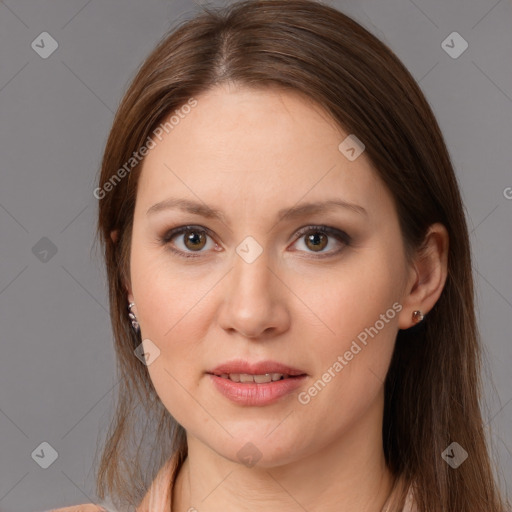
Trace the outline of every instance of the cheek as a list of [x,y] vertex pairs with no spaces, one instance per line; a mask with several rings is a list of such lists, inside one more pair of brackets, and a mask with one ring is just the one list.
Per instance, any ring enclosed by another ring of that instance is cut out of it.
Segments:
[[381,314],[383,316],[387,328],[389,324],[397,324],[397,306],[392,306],[400,300],[400,284],[397,280],[399,273],[399,265],[376,255],[371,258],[353,258],[326,275],[321,282],[316,281],[314,292],[310,283],[315,281],[307,278],[298,286],[294,286],[294,291],[308,306],[304,316],[308,325],[316,330],[318,339],[324,339],[327,344],[335,344],[339,350],[366,329],[372,327],[377,321],[379,330],[382,328]]
[[[307,339],[315,340],[315,349],[311,354],[313,365],[321,381],[317,387],[322,388],[324,382],[333,401],[343,399],[346,403],[364,402],[372,399],[382,386],[391,358],[398,329],[398,315],[401,310],[401,274],[404,270],[404,261],[389,244],[382,244],[349,257],[324,280],[317,294],[308,293],[306,303],[319,316],[313,321],[305,321],[303,327],[308,333]],[[305,287],[297,293],[307,294]]]
[[338,411],[337,421],[329,422],[326,430],[334,436],[346,431],[368,414],[378,414],[378,409],[374,407],[383,391],[383,387],[393,352],[396,337],[398,316],[401,306],[397,301],[393,302],[395,296],[387,286],[364,293],[356,286],[350,294],[348,285],[346,290],[324,294],[324,302],[327,306],[320,310],[328,320],[336,335],[314,337],[312,332],[307,338],[315,340],[314,351],[310,351],[310,360],[315,373],[308,386],[299,398],[299,402],[304,408],[305,421],[314,424],[313,431],[325,422],[325,418],[331,418],[334,410]]
[[[167,354],[162,353],[161,357],[154,361],[148,368],[149,373],[152,384],[162,404],[178,423],[182,425],[192,426],[199,425],[206,425],[212,420],[211,411],[211,406],[206,408],[201,406],[201,399],[194,386],[191,385],[191,378],[183,368],[185,364],[170,364]],[[173,353],[173,357],[181,357]]]
[[183,272],[179,272],[180,268],[164,250],[151,248],[139,248],[133,250],[131,258],[132,282],[134,297],[136,298],[138,317],[144,329],[143,336],[158,340],[166,345],[183,343],[197,339],[198,331],[202,326],[197,321],[198,311],[202,310],[208,299],[208,292],[213,288],[218,277],[205,271],[205,267],[191,265]]
[[149,376],[156,391],[164,406],[180,424],[205,424],[211,419],[201,407],[197,407],[193,397],[197,395],[197,381],[199,373],[205,370],[202,365],[201,341],[205,336],[207,323],[203,318],[205,310],[201,298],[207,291],[202,285],[185,292],[181,288],[181,284],[186,287],[187,283],[179,279],[171,279],[163,274],[155,280],[147,279],[143,285],[151,292],[146,295],[141,314],[142,337],[153,341],[160,351],[159,356],[148,367]]
[[149,339],[159,350],[158,356],[147,368],[154,386],[164,405],[172,411],[187,409],[187,389],[191,387],[192,371],[198,372],[199,368],[191,363],[200,361],[199,340],[203,339],[205,323],[197,319],[203,317],[206,300],[202,299],[214,283],[210,275],[200,280],[190,280],[181,275],[169,265],[168,260],[163,252],[156,255],[137,247],[132,253],[131,266],[132,276],[132,288],[137,306],[137,316],[140,322],[142,339]]

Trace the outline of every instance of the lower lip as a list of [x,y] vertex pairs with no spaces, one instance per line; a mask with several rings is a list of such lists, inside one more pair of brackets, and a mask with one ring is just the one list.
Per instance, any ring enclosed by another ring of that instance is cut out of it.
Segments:
[[225,397],[238,404],[252,406],[262,406],[272,404],[300,387],[304,382],[306,375],[299,376],[261,384],[253,383],[241,383],[232,381],[229,379],[210,374],[209,375],[216,387]]

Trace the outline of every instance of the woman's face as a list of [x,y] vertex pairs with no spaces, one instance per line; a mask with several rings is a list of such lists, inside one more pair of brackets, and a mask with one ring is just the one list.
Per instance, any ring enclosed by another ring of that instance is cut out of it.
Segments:
[[[156,142],[144,161],[137,192],[132,239],[130,299],[136,303],[135,309],[146,351],[161,351],[147,369],[162,403],[192,437],[228,459],[244,462],[246,456],[260,458],[258,464],[268,467],[296,460],[358,436],[375,435],[382,427],[383,385],[399,325],[401,302],[413,276],[406,262],[398,220],[391,196],[370,165],[364,151],[356,159],[358,147],[348,140],[338,149],[348,134],[341,131],[321,109],[295,93],[222,86],[196,97],[197,105]],[[270,383],[237,374],[279,374],[288,371],[279,364],[294,369],[301,375]],[[183,202],[170,208],[153,206],[169,200]],[[171,237],[170,231],[185,226],[189,229]]]

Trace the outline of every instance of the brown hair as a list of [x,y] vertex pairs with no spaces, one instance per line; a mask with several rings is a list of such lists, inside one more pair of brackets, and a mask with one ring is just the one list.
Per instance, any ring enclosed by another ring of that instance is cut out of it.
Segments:
[[[354,133],[366,146],[365,152],[394,198],[407,254],[420,247],[429,226],[437,221],[445,225],[450,237],[447,280],[439,300],[419,327],[399,332],[385,385],[385,408],[383,426],[383,446],[389,470],[414,487],[418,511],[501,512],[503,507],[489,458],[481,412],[480,348],[475,317],[473,281],[468,232],[457,182],[444,139],[432,111],[415,80],[391,50],[354,20],[330,7],[311,0],[252,0],[235,3],[221,11],[208,9],[174,29],[159,44],[143,64],[121,102],[106,145],[98,188],[105,191],[115,172],[127,163],[170,113],[215,85],[228,81],[250,87],[278,87],[299,92],[314,100],[348,133]],[[106,491],[117,503],[133,505],[141,500],[155,471],[175,452],[182,461],[187,453],[185,432],[164,407],[155,392],[146,367],[132,353],[142,340],[132,331],[127,314],[126,283],[130,282],[129,262],[133,216],[140,162],[104,194],[99,201],[98,234],[102,242],[108,277],[111,317],[118,363],[119,382],[116,414],[111,423],[97,474],[98,495],[103,499]],[[470,454],[468,459],[454,471],[440,455],[452,441],[457,441]],[[142,465],[143,452],[150,446],[149,461]],[[109,236],[116,229],[120,236],[115,244]],[[147,422],[137,431],[136,427],[141,418]]]

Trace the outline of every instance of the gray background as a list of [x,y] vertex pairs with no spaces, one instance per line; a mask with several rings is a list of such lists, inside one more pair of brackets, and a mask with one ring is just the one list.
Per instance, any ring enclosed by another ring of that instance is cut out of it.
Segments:
[[[0,362],[0,510],[5,512],[46,510],[54,507],[94,501],[93,460],[98,435],[102,440],[109,418],[116,384],[105,278],[99,253],[91,253],[97,203],[93,195],[96,174],[114,112],[130,79],[143,59],[169,28],[199,9],[192,1],[134,0],[4,0],[0,5],[0,306],[2,356]],[[432,106],[446,138],[463,193],[471,234],[479,306],[478,315],[488,363],[485,380],[489,406],[485,413],[502,476],[502,486],[512,493],[512,397],[510,319],[512,312],[512,242],[510,223],[512,212],[512,46],[512,4],[506,0],[367,0],[355,2],[330,2],[367,27],[394,50],[417,79]],[[470,44],[467,50],[456,60],[448,55],[440,44],[455,30]],[[60,44],[50,58],[42,59],[30,45],[45,30]],[[45,441],[58,452],[58,458],[46,469],[41,469],[32,453]],[[42,237],[49,239],[58,252],[41,252],[51,244]]]

